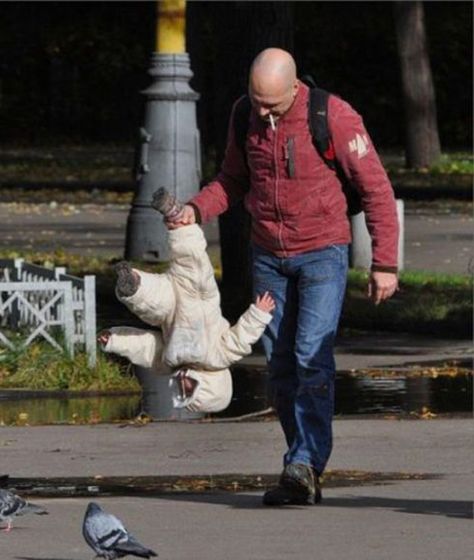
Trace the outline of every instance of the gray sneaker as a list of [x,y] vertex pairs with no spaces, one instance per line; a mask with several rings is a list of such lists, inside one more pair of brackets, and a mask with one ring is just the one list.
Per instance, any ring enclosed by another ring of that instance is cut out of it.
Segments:
[[140,284],[140,277],[134,273],[129,263],[125,261],[121,261],[115,265],[115,271],[117,275],[117,280],[116,285],[117,291],[119,295],[125,297],[129,297],[135,294]]
[[322,498],[319,480],[312,467],[304,464],[295,463],[286,466],[280,478],[278,486],[266,492],[263,497],[263,504],[272,506],[293,505],[314,505],[320,502]]

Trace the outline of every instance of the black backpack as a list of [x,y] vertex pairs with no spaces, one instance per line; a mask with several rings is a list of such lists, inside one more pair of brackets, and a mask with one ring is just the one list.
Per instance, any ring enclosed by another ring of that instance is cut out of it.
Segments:
[[[308,122],[314,147],[326,164],[335,171],[341,183],[347,201],[348,215],[355,215],[362,211],[361,198],[359,192],[346,176],[338,162],[331,139],[328,126],[327,110],[330,93],[316,86],[311,76],[306,76],[301,79],[310,89],[310,98],[308,110]],[[245,143],[248,129],[251,107],[250,98],[246,94],[238,103],[235,108],[233,124],[236,144],[244,155],[246,160]]]

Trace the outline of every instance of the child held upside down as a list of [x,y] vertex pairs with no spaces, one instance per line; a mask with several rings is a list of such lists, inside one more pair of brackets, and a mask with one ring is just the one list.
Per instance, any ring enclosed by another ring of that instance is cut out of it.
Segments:
[[[163,364],[170,367],[173,372],[170,383],[173,390],[173,405],[178,408],[186,407],[189,411],[216,412],[227,408],[232,396],[232,383],[229,366],[252,352],[251,346],[259,339],[272,317],[271,313],[275,306],[273,298],[267,291],[255,301],[232,327],[222,315],[220,305],[220,296],[214,276],[214,272],[206,251],[206,242],[202,229],[196,223],[169,231],[170,266],[165,273],[149,273],[134,269],[126,262],[119,263],[116,268],[118,276],[116,290],[117,298],[143,321],[160,330],[147,330],[130,327],[114,327],[99,333],[98,340],[104,351],[115,353],[127,358],[134,364],[163,372]],[[179,203],[164,189],[159,189],[154,195],[152,205],[166,217],[171,215],[179,209]]]

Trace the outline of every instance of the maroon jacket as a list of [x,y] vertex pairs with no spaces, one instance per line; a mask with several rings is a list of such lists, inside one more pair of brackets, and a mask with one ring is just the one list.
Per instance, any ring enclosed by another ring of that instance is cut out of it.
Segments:
[[[190,201],[197,211],[198,221],[207,222],[243,197],[247,209],[252,217],[252,242],[279,257],[286,257],[336,244],[351,242],[350,224],[346,212],[346,200],[335,172],[328,167],[314,147],[308,125],[308,111],[309,91],[307,86],[301,83],[292,107],[277,122],[275,131],[252,111],[246,140],[247,162],[236,143],[231,118],[225,157],[219,175]],[[328,106],[328,124],[338,161],[346,174],[361,193],[368,228],[372,238],[373,260],[372,269],[396,272],[398,249],[398,219],[392,187],[360,117],[349,104],[335,96],[330,96]],[[294,140],[294,173],[290,179],[288,161],[288,139]]]

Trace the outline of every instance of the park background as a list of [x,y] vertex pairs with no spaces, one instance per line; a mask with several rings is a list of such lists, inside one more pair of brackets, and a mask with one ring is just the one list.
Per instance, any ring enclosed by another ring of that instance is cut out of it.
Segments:
[[[403,197],[412,216],[419,212],[420,221],[444,218],[469,225],[472,215],[472,2],[186,2],[186,46],[194,74],[190,86],[201,95],[195,109],[202,142],[204,184],[217,170],[225,145],[227,123],[233,101],[246,90],[247,72],[253,56],[268,45],[285,47],[294,53],[301,74],[310,73],[320,86],[341,95],[363,115],[365,123],[382,157],[398,198]],[[63,232],[48,225],[64,215],[73,230],[75,220],[90,203],[96,204],[89,219],[105,226],[107,205],[114,205],[112,216],[125,215],[135,190],[134,157],[139,129],[144,120],[145,97],[142,92],[152,81],[148,72],[156,44],[156,2],[0,2],[0,199],[4,218],[1,257],[21,258],[44,266],[66,266],[75,275],[96,274],[98,329],[116,324],[141,324],[115,301],[113,264],[123,256],[123,248],[115,246],[112,254],[104,254],[101,238],[86,251],[67,242],[66,226]],[[355,339],[361,331],[450,337],[465,341],[472,337],[472,278],[469,262],[463,262],[461,272],[434,274],[432,270],[406,270],[401,275],[401,290],[387,306],[368,306],[365,294],[366,273],[352,269],[340,328]],[[34,348],[21,355],[4,354],[0,363],[2,386],[71,389],[112,388],[125,385],[110,371],[117,365],[101,358],[98,373],[90,370],[77,358],[74,364]],[[407,158],[410,120],[406,107],[405,80],[402,78],[400,42],[397,42],[397,31],[407,26],[414,13],[427,41],[417,55],[428,62],[434,88],[421,95],[420,115],[430,113],[437,126],[426,128],[426,139],[434,133],[440,138],[442,156],[426,152],[424,142],[414,143],[420,153]],[[219,220],[219,232],[211,238],[221,245],[210,249],[220,283],[224,313],[233,322],[249,303],[249,283],[245,270],[248,239],[242,233],[239,214]],[[467,394],[472,395],[472,378],[466,370],[466,361],[443,370],[454,376],[460,372]],[[29,219],[36,215],[40,224],[20,242],[17,232],[28,227]],[[463,230],[453,252],[472,240]],[[136,263],[141,269],[162,270],[156,263]],[[51,234],[47,251],[42,246],[42,229]],[[27,216],[26,227],[18,224],[15,216]]]
[[[119,517],[140,541],[157,550],[160,559],[281,560],[311,558],[365,560],[447,559],[463,560],[472,556],[472,434],[472,279],[463,250],[472,240],[472,2],[187,2],[187,43],[194,75],[192,87],[202,95],[196,109],[203,142],[204,180],[213,174],[223,148],[228,115],[233,99],[245,91],[246,72],[253,54],[274,41],[293,50],[302,72],[311,72],[319,85],[345,98],[363,115],[398,195],[405,199],[407,227],[416,226],[409,243],[411,264],[400,276],[400,292],[386,305],[377,308],[366,303],[364,273],[351,270],[337,351],[335,449],[324,478],[324,502],[316,508],[262,509],[262,491],[277,482],[285,442],[271,410],[264,410],[265,366],[257,348],[252,362],[239,364],[235,395],[248,408],[229,407],[228,416],[186,421],[153,421],[157,395],[142,392],[124,365],[100,359],[97,368],[89,370],[83,354],[71,360],[36,343],[23,352],[0,351],[0,484],[49,509],[50,516],[22,516],[11,533],[1,535],[1,560],[81,560],[89,556],[80,528],[87,502],[93,498]],[[24,258],[45,268],[64,265],[76,276],[96,275],[98,328],[129,321],[115,301],[113,264],[122,256],[125,223],[135,185],[132,169],[138,129],[143,123],[144,96],[140,92],[151,83],[147,73],[155,46],[155,2],[0,2],[0,258]],[[407,124],[393,14],[397,5],[399,25],[404,10],[424,10],[428,48],[421,55],[431,61],[442,159],[405,168]],[[435,256],[427,267],[427,240]],[[234,287],[241,288],[242,275],[237,273]]]

